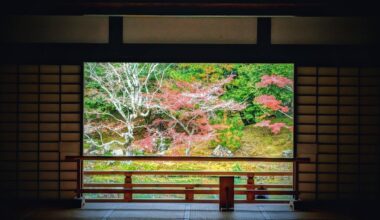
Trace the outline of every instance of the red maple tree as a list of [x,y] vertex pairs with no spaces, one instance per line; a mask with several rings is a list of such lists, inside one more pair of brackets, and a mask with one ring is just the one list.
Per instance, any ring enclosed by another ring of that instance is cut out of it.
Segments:
[[282,102],[281,100],[277,100],[273,95],[262,95],[255,98],[255,100],[256,102],[265,106],[265,107],[270,109],[274,111],[280,111],[285,113],[289,111],[289,108],[286,106],[281,106]]
[[260,82],[255,85],[258,87],[266,87],[270,85],[275,85],[281,88],[285,88],[284,87],[289,85],[290,87],[293,83],[293,81],[285,77],[277,75],[263,75]]
[[169,148],[172,155],[178,155],[183,150],[186,155],[190,155],[190,150],[195,144],[211,140],[215,138],[218,130],[226,127],[220,124],[211,124],[210,119],[215,115],[216,111],[241,111],[246,106],[231,100],[224,100],[219,97],[225,93],[223,86],[233,80],[234,75],[229,77],[212,84],[203,84],[199,82],[173,81],[167,81],[161,87],[159,92],[152,94],[146,94],[151,101],[147,104],[147,108],[151,109],[154,118],[152,122],[146,124],[144,138],[135,141],[134,145],[143,149],[149,152],[163,152]]
[[[290,118],[293,118],[288,114],[289,110],[288,106],[281,105],[283,104],[281,100],[276,99],[276,97],[272,95],[268,95],[264,94],[259,96],[255,98],[255,102],[262,105],[266,108],[270,110],[275,112],[277,111],[281,113]],[[285,77],[276,75],[265,75],[261,77],[261,81],[255,85],[260,88],[264,88],[269,86],[274,85],[280,88],[284,88],[287,87],[291,89],[293,82],[289,79]],[[282,128],[286,128],[292,131],[292,127],[287,125],[282,122],[273,123],[269,120],[264,120],[255,124],[256,127],[265,127],[270,129],[273,134],[279,134]]]

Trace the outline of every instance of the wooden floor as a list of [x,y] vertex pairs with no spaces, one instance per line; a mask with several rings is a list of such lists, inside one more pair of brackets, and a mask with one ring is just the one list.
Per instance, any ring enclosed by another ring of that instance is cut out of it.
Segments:
[[167,203],[87,203],[84,208],[80,209],[68,208],[55,208],[41,207],[28,210],[24,210],[10,217],[10,219],[99,219],[185,219],[247,219],[251,220],[260,219],[272,219],[274,220],[281,219],[354,219],[352,216],[323,211],[292,212],[287,204],[237,204],[234,212],[218,212],[218,204],[205,204]]

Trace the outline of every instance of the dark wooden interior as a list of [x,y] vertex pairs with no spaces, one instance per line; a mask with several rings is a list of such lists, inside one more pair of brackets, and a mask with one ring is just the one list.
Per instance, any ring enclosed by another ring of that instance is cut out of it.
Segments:
[[[295,156],[294,179],[297,198],[314,206],[325,204],[343,205],[351,204],[366,208],[375,204],[379,195],[379,134],[379,91],[380,64],[378,56],[379,48],[379,27],[375,8],[371,3],[315,0],[311,1],[210,1],[156,1],[152,0],[126,1],[62,1],[46,3],[16,1],[2,8],[0,46],[1,60],[0,79],[0,199],[6,203],[29,201],[71,201],[77,194],[79,179],[77,161],[82,155],[83,73],[83,63],[92,61],[129,62],[242,62],[263,63],[295,63]],[[180,191],[190,200],[193,195],[195,185]],[[179,35],[183,25],[190,27],[187,35]],[[208,27],[220,24],[220,29],[208,33]],[[124,190],[126,201],[130,201],[130,190]],[[236,25],[243,31],[240,35],[234,33]],[[165,30],[167,34],[160,33],[159,29]],[[212,193],[220,192],[216,188]],[[224,28],[232,30],[223,32]]]

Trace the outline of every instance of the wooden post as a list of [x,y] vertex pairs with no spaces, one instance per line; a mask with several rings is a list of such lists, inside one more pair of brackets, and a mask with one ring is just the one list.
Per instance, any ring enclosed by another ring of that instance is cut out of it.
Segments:
[[78,159],[77,162],[77,198],[81,198],[82,196],[81,189],[82,191],[82,160]]
[[254,189],[254,184],[255,184],[254,180],[254,176],[253,174],[249,174],[247,177],[247,191],[248,189],[247,196],[247,201],[249,202],[253,202],[255,200],[255,196],[253,191]]
[[294,196],[294,200],[298,200],[299,199],[298,184],[298,163],[299,162],[295,161],[293,163],[293,171],[292,180],[293,186],[293,190],[296,192]]
[[195,187],[189,186],[184,188],[187,190],[185,196],[186,201],[189,202],[193,201],[194,200],[194,196],[193,192],[194,188]]
[[[124,189],[131,189],[132,191],[132,174],[130,173],[125,173]],[[132,201],[132,196],[133,196],[132,192],[125,192],[124,195],[124,201],[128,202]]]
[[233,211],[234,209],[234,178],[233,176],[230,176],[226,177],[219,177],[219,210],[222,211]]

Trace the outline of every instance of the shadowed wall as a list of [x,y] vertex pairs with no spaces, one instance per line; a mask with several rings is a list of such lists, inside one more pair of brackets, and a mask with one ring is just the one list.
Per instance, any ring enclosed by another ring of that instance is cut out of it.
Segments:
[[[379,84],[380,68],[365,64],[340,65],[333,60],[330,65],[317,65],[321,62],[316,59],[313,65],[305,65],[294,60],[296,67],[295,85],[296,89],[296,123],[295,140],[297,156],[311,158],[311,164],[300,164],[298,168],[299,172],[297,176],[301,199],[308,200],[372,198],[378,195],[379,173]],[[75,196],[76,178],[76,164],[63,161],[66,155],[81,155],[82,85],[82,62],[89,61],[84,58],[73,63],[55,62],[21,62],[16,59],[1,65],[0,98],[0,171],[0,197],[9,198],[71,199]],[[220,17],[216,18],[136,17],[124,17],[123,43],[212,44],[257,44],[257,18],[232,18]],[[12,18],[2,26],[6,31],[1,35],[2,42],[25,43],[85,43],[104,44],[108,43],[108,17],[59,17],[52,19],[43,16],[31,19],[27,17]],[[344,18],[272,18],[271,39],[273,44],[324,45],[354,44],[359,45],[372,44],[376,38],[376,32],[371,32],[369,23],[362,19],[356,19],[353,26],[347,26]],[[185,25],[191,31],[187,34],[177,32]],[[269,62],[277,54],[271,54],[265,59]],[[119,61],[128,61],[120,57]],[[337,28],[342,31],[331,31]]]

